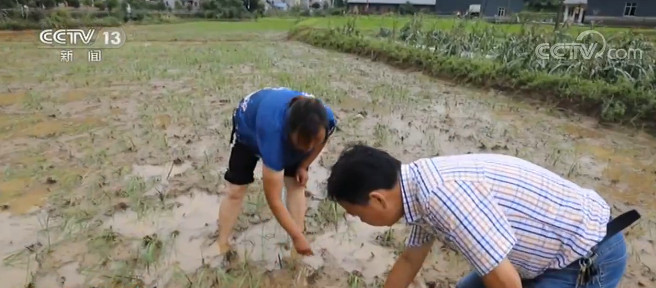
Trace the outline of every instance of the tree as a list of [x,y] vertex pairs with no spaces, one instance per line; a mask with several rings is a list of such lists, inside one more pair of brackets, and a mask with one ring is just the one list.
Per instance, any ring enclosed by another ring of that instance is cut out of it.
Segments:
[[416,13],[416,10],[414,5],[413,5],[408,1],[405,3],[400,5],[399,8],[399,14],[404,15],[411,15]]
[[27,6],[43,7],[47,9],[49,9],[54,7],[57,5],[57,1],[53,0],[38,0],[34,1],[33,5],[29,5]]
[[557,0],[560,2],[555,21],[554,31],[559,29],[559,25],[563,17],[564,4],[564,0]]
[[560,4],[561,0],[525,0],[525,5],[528,10],[535,11],[550,11],[555,12],[558,8]]
[[[210,0],[202,2],[201,7],[202,5],[203,10],[212,12],[215,18],[226,19],[244,18],[244,17],[248,16],[249,12],[247,8],[248,3],[246,3],[242,0]],[[252,0],[251,4],[255,1],[256,0]],[[252,5],[249,7],[256,7]]]
[[107,10],[110,12],[115,8],[116,8],[120,5],[119,4],[118,0],[107,0],[106,3]]
[[6,9],[15,8],[17,5],[16,1],[14,0],[0,0],[0,9]]
[[250,12],[253,13],[260,13],[264,11],[264,6],[262,2],[258,0],[243,0],[244,7]]

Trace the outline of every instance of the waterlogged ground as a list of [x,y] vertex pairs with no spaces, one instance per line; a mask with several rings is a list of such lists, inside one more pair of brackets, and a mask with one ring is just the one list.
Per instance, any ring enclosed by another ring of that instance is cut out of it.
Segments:
[[[129,287],[373,287],[382,281],[400,249],[406,232],[402,224],[389,228],[372,228],[346,215],[322,197],[329,168],[347,142],[360,141],[384,148],[406,162],[421,157],[461,153],[492,152],[522,156],[598,191],[613,205],[615,215],[630,208],[640,209],[644,219],[627,233],[632,257],[622,287],[655,287],[656,279],[655,217],[656,140],[642,133],[601,127],[592,120],[525,103],[517,103],[493,91],[472,90],[414,73],[284,40],[284,32],[225,33],[214,24],[183,24],[176,26],[126,28],[131,38],[123,48],[104,51],[102,63],[87,64],[85,51],[79,51],[73,63],[60,63],[58,51],[33,48],[37,33],[1,34],[0,103],[0,210],[0,277],[4,287]],[[235,239],[240,255],[230,263],[222,263],[216,254],[216,218],[224,184],[222,177],[228,158],[231,109],[241,97],[261,87],[280,85],[303,89],[322,97],[334,108],[341,128],[313,167],[307,195],[311,200],[306,227],[316,255],[298,262],[288,259],[290,244],[267,208],[259,180],[251,188]],[[422,271],[420,282],[435,282],[436,287],[450,287],[469,269],[462,257],[436,244]]]

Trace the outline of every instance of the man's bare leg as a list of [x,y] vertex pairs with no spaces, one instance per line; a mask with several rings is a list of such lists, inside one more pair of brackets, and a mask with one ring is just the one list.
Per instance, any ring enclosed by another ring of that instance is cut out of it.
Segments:
[[[301,185],[297,182],[295,178],[291,177],[285,177],[284,181],[286,189],[286,204],[289,211],[292,217],[299,226],[304,231],[306,207],[305,187]],[[291,255],[293,259],[299,256],[293,248]]]
[[223,254],[229,251],[231,247],[229,241],[232,235],[233,228],[236,223],[238,218],[242,211],[243,204],[243,200],[246,194],[247,189],[247,185],[235,185],[227,182],[226,191],[226,196],[221,202],[218,215],[219,234],[218,237],[219,253]]

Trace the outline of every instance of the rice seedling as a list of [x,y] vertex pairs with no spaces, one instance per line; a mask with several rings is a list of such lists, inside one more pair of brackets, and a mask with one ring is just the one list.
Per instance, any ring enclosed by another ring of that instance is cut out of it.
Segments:
[[145,192],[153,187],[153,183],[147,183],[142,177],[136,176],[130,176],[128,180],[125,189],[121,191],[129,201],[129,205],[137,214],[140,219],[146,216],[151,212],[155,211],[162,206],[160,206],[161,198],[159,202],[156,198],[146,196]]
[[325,227],[328,225],[334,226],[337,231],[339,222],[343,220],[346,215],[345,210],[335,202],[325,199],[324,199],[319,202],[315,212],[310,211],[310,215],[309,217],[313,218],[319,227]]
[[156,233],[144,236],[140,248],[140,259],[146,267],[147,271],[149,270],[152,265],[157,264],[158,260],[162,256],[164,245],[163,241],[160,239]]
[[397,247],[396,242],[397,240],[395,239],[394,232],[393,228],[390,227],[389,229],[382,233],[377,236],[376,235],[376,240],[381,246],[386,247]]
[[248,194],[244,202],[245,207],[241,216],[243,220],[252,225],[261,223],[270,220],[273,216],[266,201],[266,195],[261,191],[255,191]]
[[362,274],[358,271],[352,271],[351,273],[350,271],[348,278],[347,277],[347,282],[350,288],[358,288],[365,287],[366,285],[362,278]]
[[376,123],[374,129],[374,145],[378,147],[380,147],[385,146],[388,140],[389,136],[389,130],[388,126],[385,125],[380,123]]

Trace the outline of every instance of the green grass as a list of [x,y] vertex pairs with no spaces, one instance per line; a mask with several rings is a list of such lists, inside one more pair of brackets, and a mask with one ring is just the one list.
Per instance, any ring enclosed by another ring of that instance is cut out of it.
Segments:
[[222,40],[239,41],[247,41],[268,40],[260,38],[263,32],[279,32],[284,33],[294,26],[298,20],[297,18],[260,18],[255,20],[239,21],[191,21],[182,23],[170,24],[134,25],[130,25],[123,27],[128,34],[128,41],[218,41]]
[[193,21],[176,24],[142,25],[137,29],[149,31],[164,31],[175,34],[182,33],[186,34],[199,32],[204,33],[213,32],[217,33],[234,32],[256,32],[279,31],[286,31],[294,25],[298,18],[288,17],[266,17],[253,20],[235,21]]

